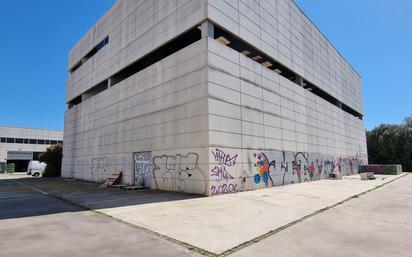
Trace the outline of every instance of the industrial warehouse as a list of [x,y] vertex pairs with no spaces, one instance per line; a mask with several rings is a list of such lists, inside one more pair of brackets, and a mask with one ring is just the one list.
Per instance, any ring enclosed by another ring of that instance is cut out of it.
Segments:
[[25,128],[6,126],[0,126],[0,172],[5,172],[7,164],[14,164],[14,171],[21,172],[25,172],[31,160],[38,160],[39,154],[46,151],[47,147],[57,144],[61,144],[63,139],[63,131],[59,130],[38,129],[32,128]]
[[368,163],[363,113],[363,101],[360,75],[353,69],[292,0],[233,1],[203,0],[177,1],[123,1],[119,0],[74,47],[69,53],[66,103],[68,107],[65,116],[62,177],[104,182],[114,172],[122,172],[122,183],[162,190],[200,194],[210,196],[322,179],[331,175],[340,176],[357,174],[359,165]]

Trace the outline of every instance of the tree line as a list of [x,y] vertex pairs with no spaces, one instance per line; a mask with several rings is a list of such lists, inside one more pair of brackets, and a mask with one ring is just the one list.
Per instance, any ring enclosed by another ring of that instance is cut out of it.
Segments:
[[366,132],[367,138],[367,144],[369,163],[372,164],[402,164],[403,171],[412,172],[412,115],[405,117],[403,124],[382,124],[369,131]]

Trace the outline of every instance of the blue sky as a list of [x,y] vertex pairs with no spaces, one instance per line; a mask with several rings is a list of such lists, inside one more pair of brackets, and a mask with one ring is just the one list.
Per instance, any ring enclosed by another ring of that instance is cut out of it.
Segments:
[[[2,0],[0,14],[1,39],[0,44],[0,88],[2,93],[0,103],[0,124],[5,125],[59,129],[63,129],[63,117],[65,109],[65,93],[67,54],[70,49],[112,4],[115,0],[40,0],[36,1],[26,0]],[[368,130],[381,123],[401,123],[404,117],[412,113],[412,82],[408,77],[412,72],[412,14],[412,0],[349,0],[341,1],[319,0],[294,0],[362,76],[365,105],[365,124]]]
[[294,0],[300,7],[304,11],[342,55],[352,64],[362,77],[365,108],[365,125],[368,130],[382,123],[401,123],[405,116],[412,114],[412,80],[408,78],[412,72],[412,0],[348,0],[342,1],[320,0]]

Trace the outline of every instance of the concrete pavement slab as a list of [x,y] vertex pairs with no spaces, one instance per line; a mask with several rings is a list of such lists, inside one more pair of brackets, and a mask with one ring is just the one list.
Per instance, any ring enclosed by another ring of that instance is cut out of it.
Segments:
[[412,245],[410,241],[412,234],[412,176],[407,176],[385,186],[321,213],[258,242],[234,253],[230,256],[237,257],[256,256],[273,256],[290,257],[294,256],[309,257],[327,257],[331,256],[342,257],[352,256],[387,257],[401,257],[412,256]]
[[270,188],[215,197],[184,200],[100,209],[99,211],[113,217],[206,250],[215,253],[222,253],[232,248],[296,221],[319,210],[336,204],[352,196],[365,192],[401,176],[378,176],[378,180],[361,181],[358,176],[342,180],[323,180],[307,183]]

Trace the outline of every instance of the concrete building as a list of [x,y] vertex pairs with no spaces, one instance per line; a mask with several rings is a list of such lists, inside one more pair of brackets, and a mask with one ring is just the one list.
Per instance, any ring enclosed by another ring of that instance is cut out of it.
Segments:
[[42,129],[26,128],[4,126],[0,126],[0,172],[4,172],[7,163],[15,163],[15,171],[26,171],[29,160],[37,160],[39,154],[44,151],[50,146],[55,144],[62,143],[63,137],[63,131]]
[[179,0],[123,1],[119,0],[75,46],[70,52],[68,66],[67,100],[68,108],[65,117],[63,176],[101,182],[114,171],[124,171],[123,182],[159,189],[209,195],[215,195],[326,178],[331,173],[346,175],[356,173],[359,164],[367,162],[366,140],[363,119],[363,101],[360,76],[291,0]]

